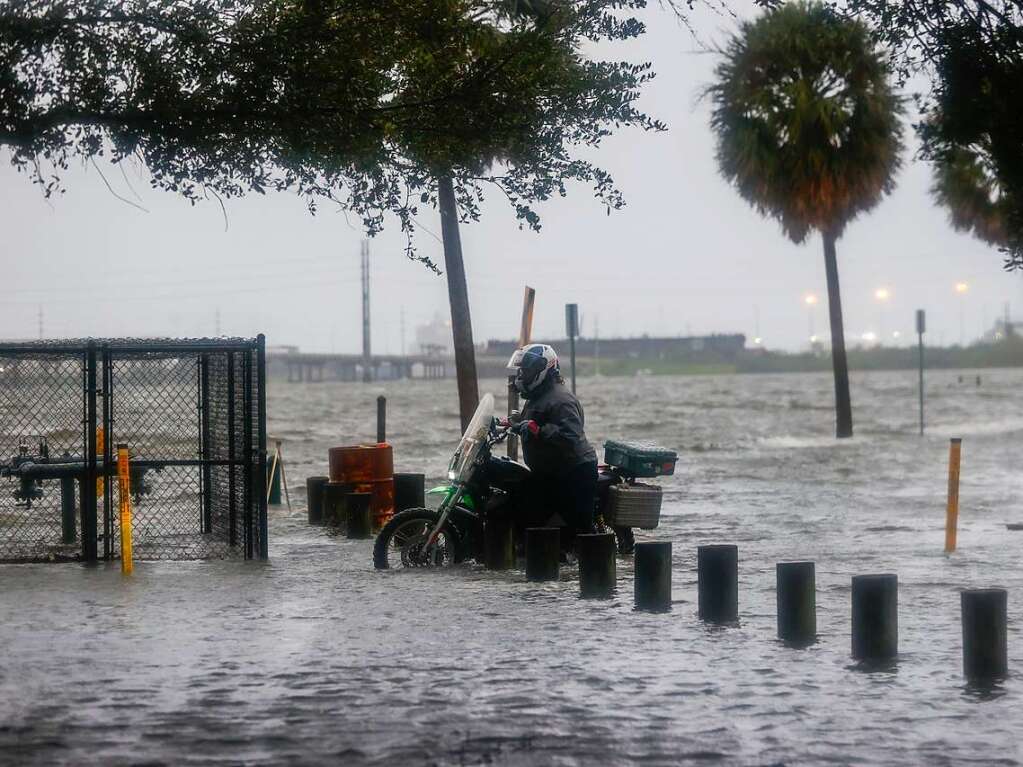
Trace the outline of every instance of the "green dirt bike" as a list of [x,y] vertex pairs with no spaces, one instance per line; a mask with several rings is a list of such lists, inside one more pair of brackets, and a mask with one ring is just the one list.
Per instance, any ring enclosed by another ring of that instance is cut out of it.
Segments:
[[[437,510],[414,508],[398,512],[378,533],[373,554],[375,568],[447,566],[482,557],[484,535],[488,520],[503,519],[513,521],[515,541],[524,541],[524,529],[530,525],[521,511],[531,472],[524,464],[493,454],[493,448],[507,438],[509,430],[494,417],[494,397],[488,393],[482,399],[449,464],[448,475],[451,484],[430,491],[444,496]],[[635,484],[635,475],[625,466],[601,466],[598,470],[598,484],[594,516],[598,531],[615,533],[620,554],[631,554],[635,541],[629,514],[635,511],[637,493],[645,489],[650,495],[650,486]],[[635,519],[644,528],[656,527],[660,506],[660,488],[652,488],[656,491],[656,517],[646,513]],[[672,453],[669,461],[661,461],[657,474],[673,473],[675,457]],[[627,503],[616,508],[611,496],[626,498]],[[563,535],[563,545],[570,546],[573,534]]]

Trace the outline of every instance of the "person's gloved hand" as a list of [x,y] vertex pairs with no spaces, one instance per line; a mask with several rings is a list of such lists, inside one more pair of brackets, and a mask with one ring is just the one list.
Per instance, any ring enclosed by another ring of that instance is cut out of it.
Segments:
[[539,435],[540,429],[539,425],[534,420],[530,419],[518,422],[512,426],[511,431],[519,436],[524,442],[530,439],[535,438]]

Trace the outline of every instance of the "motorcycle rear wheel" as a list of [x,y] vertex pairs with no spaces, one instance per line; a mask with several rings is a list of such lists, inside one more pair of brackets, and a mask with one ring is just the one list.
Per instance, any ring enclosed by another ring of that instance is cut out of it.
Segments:
[[439,519],[438,512],[423,508],[405,510],[394,515],[379,532],[373,549],[373,561],[376,569],[388,569],[393,566],[410,567],[440,567],[458,564],[463,559],[461,539],[457,531],[449,520],[439,532],[437,545],[429,556],[423,550],[427,537]]

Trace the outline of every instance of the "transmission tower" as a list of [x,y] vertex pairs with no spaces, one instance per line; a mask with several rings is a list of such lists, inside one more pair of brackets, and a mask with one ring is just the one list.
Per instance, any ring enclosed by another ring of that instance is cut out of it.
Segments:
[[369,240],[363,240],[361,244],[362,312],[364,380],[370,380],[371,343],[370,338],[370,283],[369,260]]

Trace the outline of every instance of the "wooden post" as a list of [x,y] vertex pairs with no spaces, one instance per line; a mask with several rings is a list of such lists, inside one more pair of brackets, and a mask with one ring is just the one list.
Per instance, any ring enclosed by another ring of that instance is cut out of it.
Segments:
[[737,545],[708,545],[698,547],[698,607],[699,617],[704,621],[723,623],[738,621],[738,564]]
[[613,533],[602,534],[579,534],[575,539],[578,556],[580,591],[581,598],[610,598],[616,589],[616,541]]
[[488,569],[495,570],[507,570],[515,567],[515,556],[513,532],[511,521],[493,518],[486,520],[484,535],[485,564]]
[[346,536],[350,539],[366,539],[372,537],[372,511],[371,506],[372,496],[368,493],[351,493],[346,496],[345,504],[346,512]]
[[[525,285],[519,335],[517,341],[519,349],[530,342],[535,300],[535,289]],[[514,410],[518,410],[519,402],[519,396],[511,380],[509,380],[508,393],[508,415],[510,416]],[[511,434],[507,440],[507,452],[509,457],[514,460],[518,460],[518,438]]]
[[777,626],[779,639],[796,646],[805,646],[816,642],[815,566],[813,562],[786,562],[776,564],[776,576]]
[[394,509],[395,513],[411,508],[425,508],[425,475],[413,473],[394,473]]
[[644,542],[635,544],[635,569],[634,592],[635,608],[639,610],[652,611],[668,611],[671,606],[672,585],[671,583],[672,545],[670,541]]
[[560,529],[556,527],[547,527],[543,528],[527,528],[525,540],[526,578],[530,581],[545,581],[558,580],[560,568]]
[[952,438],[950,443],[948,479],[948,494],[946,520],[945,553],[951,553],[955,551],[957,544],[957,532],[961,446],[961,438]]
[[897,656],[898,650],[898,579],[895,573],[853,576],[851,593],[852,603],[852,654],[855,659],[868,661],[889,660]]
[[442,234],[452,327],[461,427],[463,433],[477,408],[479,398],[477,374],[469,303],[459,229],[458,213],[452,180],[448,174],[438,179],[438,196],[442,227]]
[[964,674],[972,681],[987,681],[1003,677],[1008,673],[1007,652],[1007,591],[1003,589],[969,589],[961,592],[961,608]]
[[352,483],[339,483],[327,482],[322,487],[321,491],[322,497],[321,504],[322,512],[321,516],[323,524],[328,526],[343,527],[347,519],[347,496],[354,491],[356,486]]
[[308,524],[315,525],[319,525],[323,524],[323,488],[328,481],[328,477],[324,476],[307,477],[306,483],[307,491],[307,506]]

